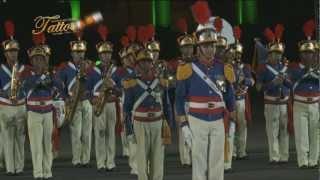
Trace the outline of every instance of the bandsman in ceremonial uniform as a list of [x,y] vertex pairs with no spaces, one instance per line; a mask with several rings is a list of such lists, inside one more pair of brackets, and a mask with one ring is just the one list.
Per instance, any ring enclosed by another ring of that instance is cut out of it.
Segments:
[[157,77],[155,73],[155,68],[152,62],[152,53],[146,49],[143,49],[138,52],[136,59],[137,66],[136,69],[137,77],[128,79],[123,82],[125,90],[124,108],[126,128],[129,141],[136,141],[137,145],[138,179],[141,180],[163,180],[164,160],[164,145],[168,143],[168,131],[170,131],[168,124],[171,124],[172,117],[167,90],[167,84],[166,80]]
[[98,53],[101,64],[93,69],[102,77],[99,82],[95,85],[94,90],[94,96],[95,96],[93,109],[94,115],[95,148],[96,152],[97,167],[99,171],[105,170],[112,171],[116,166],[115,162],[116,146],[116,134],[115,132],[117,116],[116,104],[118,101],[119,90],[116,85],[114,77],[117,69],[112,62],[112,58],[113,46],[111,42],[107,41],[108,29],[106,26],[101,24],[98,28],[98,32],[103,41],[99,42],[96,46],[96,49]]
[[290,96],[290,89],[292,85],[287,73],[288,68],[287,61],[283,56],[285,45],[280,41],[284,30],[283,25],[279,24],[275,28],[275,34],[270,28],[266,28],[264,32],[266,37],[269,42],[268,47],[268,58],[266,64],[262,64],[258,67],[257,78],[257,87],[258,91],[262,91],[264,94],[264,114],[266,121],[266,129],[268,141],[269,153],[269,160],[270,164],[287,163],[289,156],[289,139],[288,124],[292,121],[290,120],[291,104],[289,100]]
[[319,101],[320,97],[319,78],[319,62],[316,51],[316,41],[312,41],[312,37],[315,29],[314,21],[312,20],[306,22],[303,29],[307,39],[300,42],[299,44],[300,62],[293,64],[290,70],[291,77],[293,82],[293,111],[294,125],[295,141],[297,154],[298,166],[301,168],[316,168],[318,164],[319,138],[318,130],[319,124]]
[[62,85],[49,71],[49,62],[47,57],[47,48],[37,45],[27,51],[28,53],[32,67],[31,75],[23,82],[24,93],[27,94],[27,104],[28,118],[27,122],[28,126],[28,133],[30,141],[30,146],[32,158],[33,170],[33,177],[36,179],[52,179],[52,162],[53,158],[52,151],[52,142],[53,120],[53,106],[52,102],[55,91],[60,91],[62,94]]
[[[181,58],[179,58],[179,63],[180,65],[184,65],[185,63],[189,63],[193,61],[194,59],[194,51],[195,41],[196,41],[195,37],[187,32],[187,26],[186,19],[182,18],[177,21],[177,26],[182,34],[184,35],[180,35],[177,39],[177,43],[178,43],[181,55]],[[191,149],[185,142],[181,127],[178,124],[178,135],[180,160],[183,167],[186,167],[191,166],[192,162],[191,153]],[[187,104],[186,102],[186,110],[188,109]]]
[[[138,49],[139,48],[134,46],[139,46],[135,43],[131,43],[135,41],[131,36],[127,37],[128,36],[123,36],[121,39],[121,43],[123,46],[123,48],[119,53],[122,63],[122,67],[124,71],[124,73],[122,73],[121,82],[121,88],[123,92],[122,97],[122,101],[123,101],[125,96],[124,92],[125,90],[123,86],[123,82],[129,79],[131,79],[136,77],[136,73],[134,68],[135,64],[136,53]],[[137,169],[137,157],[136,144],[135,142],[129,141],[125,138],[128,147],[129,165],[131,168],[131,172],[129,173],[136,175],[138,174]],[[122,106],[122,116],[124,116],[123,110]],[[129,35],[133,33],[127,33]],[[131,41],[130,45],[129,41]],[[125,127],[124,125],[123,130]]]
[[[228,127],[224,125],[224,119],[234,119],[227,116],[234,116],[234,106],[235,102],[234,91],[231,84],[234,80],[234,74],[233,69],[229,66],[225,66],[214,58],[215,54],[217,38],[213,25],[208,22],[211,14],[208,5],[206,1],[197,1],[191,8],[196,21],[200,24],[197,29],[196,34],[197,51],[198,56],[193,63],[186,63],[179,66],[177,72],[176,103],[176,110],[180,121],[180,125],[185,141],[192,150],[192,180],[199,180],[212,179],[219,180],[224,179],[224,162],[225,132],[227,132]],[[188,100],[188,113],[186,112],[185,105]]]
[[[232,157],[234,145],[234,142],[235,130],[237,122],[232,119],[229,119],[231,120],[227,122],[228,124],[226,125],[230,128],[229,129],[225,136],[225,141],[224,160],[224,169],[225,173],[229,173],[233,172],[232,167]],[[229,46],[224,52],[225,52],[223,56],[222,62],[223,62],[225,66],[233,66],[234,70],[235,69],[234,65],[235,61],[235,49]],[[233,86],[235,84],[234,82]],[[234,95],[236,98],[235,94]],[[235,111],[237,110],[236,108]]]
[[1,64],[0,71],[0,114],[1,122],[0,120],[2,130],[3,140],[1,143],[3,146],[5,160],[5,164],[7,175],[13,175],[22,174],[24,167],[24,149],[26,130],[26,115],[25,96],[21,88],[21,84],[28,74],[29,70],[28,66],[23,65],[18,61],[19,43],[13,39],[15,29],[12,21],[5,21],[5,27],[6,33],[9,39],[2,42],[4,53],[6,59],[5,63]]
[[94,69],[90,60],[86,59],[85,53],[87,49],[87,45],[86,41],[81,40],[81,34],[79,31],[77,34],[78,40],[70,42],[70,45],[72,60],[61,64],[58,69],[57,74],[59,78],[63,83],[65,88],[66,88],[65,92],[67,95],[65,103],[66,109],[66,113],[65,115],[66,121],[70,126],[70,130],[72,149],[72,164],[76,167],[88,167],[90,159],[91,149],[92,121],[93,114],[92,107],[90,100],[92,100],[94,87],[101,77]]
[[243,47],[240,42],[241,34],[241,30],[239,26],[235,26],[233,32],[234,30],[234,36],[236,40],[235,44],[232,44],[231,47],[235,52],[235,58],[233,62],[235,75],[236,75],[236,81],[234,84],[236,95],[236,120],[237,118],[236,130],[234,140],[233,157],[240,160],[249,158],[246,151],[247,145],[247,129],[248,123],[250,123],[252,119],[251,116],[251,111],[250,100],[248,92],[248,89],[254,85],[254,80],[252,74],[251,66],[247,64],[243,63],[242,58],[243,51]]

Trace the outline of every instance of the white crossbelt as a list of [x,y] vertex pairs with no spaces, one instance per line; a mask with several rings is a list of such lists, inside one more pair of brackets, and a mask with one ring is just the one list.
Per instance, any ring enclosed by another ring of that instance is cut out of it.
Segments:
[[285,73],[288,67],[286,66],[283,67],[279,72],[269,65],[266,65],[266,68],[276,76],[280,74],[278,73]]
[[[148,87],[148,86],[138,79],[137,82],[145,91],[137,100],[134,104],[133,106],[133,110],[131,111],[135,112],[135,111],[140,105],[148,95],[149,95],[151,94],[147,91]],[[155,79],[149,87],[151,90],[152,92],[157,85],[158,85],[159,81],[159,79]]]
[[222,108],[224,107],[224,103],[222,102],[207,102],[203,103],[197,102],[189,102],[189,108],[193,108],[206,109],[213,109]]
[[199,77],[214,91],[219,95],[221,99],[223,104],[224,104],[223,106],[224,108],[225,106],[223,99],[223,97],[222,93],[217,87],[215,83],[211,81],[211,79],[206,76],[193,62],[192,64],[192,68]]
[[52,105],[53,103],[53,101],[52,100],[48,100],[46,101],[27,101],[28,106],[29,105],[42,106]]

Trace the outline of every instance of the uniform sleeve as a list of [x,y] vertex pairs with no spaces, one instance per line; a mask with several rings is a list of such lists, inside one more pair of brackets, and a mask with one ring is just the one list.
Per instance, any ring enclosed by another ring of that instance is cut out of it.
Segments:
[[57,71],[57,78],[61,80],[64,85],[64,92],[65,90],[64,94],[68,95],[72,84],[73,84],[76,79],[76,75],[77,75],[76,71],[72,69],[63,68]]
[[176,89],[175,96],[176,94],[175,100],[175,104],[178,117],[179,116],[186,115],[185,106],[186,100],[188,95],[189,83],[188,79],[184,79],[186,80],[177,80],[176,85]]
[[118,67],[114,73],[112,73],[111,77],[114,82],[115,82],[116,88],[121,89],[122,72],[120,71],[123,71],[119,68]]
[[117,96],[121,96],[123,92],[122,91],[122,81],[124,77],[124,69],[120,67],[118,67],[114,73],[113,73],[111,77],[115,84],[114,91],[115,89],[115,95]]
[[250,67],[249,66],[245,66],[244,69],[244,76],[245,74],[244,84],[245,86],[252,87],[254,84],[254,80],[252,76],[252,72]]
[[260,84],[261,86],[261,90],[263,91],[267,91],[276,87],[276,85],[272,82],[274,81],[266,81],[266,75],[267,71],[266,71],[265,67],[260,66],[257,73],[257,84]]
[[97,90],[99,86],[100,86],[102,82],[101,75],[99,74],[93,70],[92,70],[87,80],[88,80],[88,85],[89,97],[91,98],[95,95],[97,95]]
[[223,93],[223,97],[228,111],[231,112],[233,112],[235,109],[235,92],[233,87],[228,81],[227,83],[227,89],[225,93]]
[[22,88],[23,92],[27,95],[29,92],[29,91],[34,89],[41,83],[40,78],[36,78],[35,76],[28,76],[30,77],[26,77],[23,82],[22,84]]
[[53,93],[56,93],[58,98],[60,98],[65,99],[66,95],[67,95],[64,90],[65,89],[64,86],[63,82],[58,78],[57,74],[56,73],[53,77],[53,85],[55,92]]

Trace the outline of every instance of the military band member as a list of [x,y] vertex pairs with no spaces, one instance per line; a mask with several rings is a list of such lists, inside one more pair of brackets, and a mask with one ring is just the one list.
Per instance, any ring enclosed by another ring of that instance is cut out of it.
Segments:
[[2,43],[6,60],[6,63],[1,64],[0,73],[0,101],[1,107],[0,114],[3,139],[3,147],[6,166],[7,175],[15,175],[22,173],[24,168],[24,149],[26,130],[26,113],[25,96],[21,88],[21,84],[28,73],[30,69],[28,66],[22,65],[19,61],[18,57],[19,47],[19,43],[13,38],[14,34],[14,24],[10,21],[6,21],[5,24],[6,35],[11,39],[6,40]]
[[[187,26],[186,19],[182,18],[177,23],[177,27],[179,28],[180,32],[185,33],[177,38],[177,43],[178,43],[181,55],[181,58],[179,58],[180,64],[182,65],[185,63],[189,63],[193,61],[194,57],[194,52],[195,40],[194,36],[191,35],[187,33]],[[192,162],[191,153],[191,149],[185,142],[181,127],[177,125],[178,129],[179,147],[180,160],[183,167],[186,167],[191,166]],[[187,102],[186,104],[186,111],[187,109]]]
[[[136,77],[136,73],[134,68],[135,64],[136,51],[134,48],[135,44],[133,43],[129,43],[129,39],[133,39],[131,38],[133,37],[129,38],[127,36],[123,36],[121,40],[121,42],[123,46],[123,48],[119,53],[122,63],[122,68],[124,69],[124,73],[122,74],[121,81],[121,88],[123,92],[122,96],[122,100],[121,104],[123,105],[124,97],[125,97],[123,83],[125,81]],[[127,138],[122,138],[125,139],[128,147],[129,165],[131,169],[130,173],[136,175],[138,174],[137,169],[137,150],[136,143],[127,140]],[[123,108],[122,106],[122,115],[124,118]]]
[[254,85],[254,80],[252,76],[252,71],[250,65],[246,64],[242,62],[243,47],[240,42],[241,34],[241,29],[237,25],[234,29],[234,35],[236,40],[235,44],[231,45],[235,52],[235,58],[233,62],[234,66],[234,69],[236,77],[236,81],[234,84],[236,95],[236,112],[237,126],[234,140],[233,157],[240,160],[249,158],[246,151],[247,143],[247,130],[248,122],[251,122],[251,109],[249,99],[248,89]]
[[291,77],[293,82],[293,100],[294,98],[293,109],[294,125],[295,141],[297,153],[298,166],[301,168],[316,168],[318,164],[319,138],[318,130],[319,124],[319,101],[320,97],[319,78],[319,64],[316,52],[316,42],[311,40],[314,30],[315,30],[311,20],[304,24],[304,30],[307,40],[304,40],[299,43],[300,62],[294,64],[290,70]]
[[283,58],[284,49],[284,45],[281,41],[281,37],[284,29],[283,26],[278,24],[275,29],[276,34],[274,34],[270,28],[265,29],[265,34],[269,42],[268,47],[268,56],[267,63],[262,65],[258,68],[257,79],[257,89],[262,91],[264,94],[264,114],[266,121],[266,129],[268,141],[269,153],[269,162],[272,164],[284,163],[288,162],[289,154],[289,141],[288,124],[290,121],[289,117],[290,113],[290,105],[289,101],[290,91],[292,84],[290,80],[287,75],[287,62]]
[[[98,170],[105,170],[112,171],[116,167],[115,163],[116,145],[116,136],[115,132],[116,122],[116,102],[117,104],[116,86],[114,78],[117,68],[112,64],[111,59],[113,50],[113,46],[111,42],[107,41],[108,30],[105,25],[101,25],[98,27],[98,31],[103,41],[99,42],[96,46],[99,58],[101,62],[100,66],[94,68],[97,73],[103,78],[99,81],[94,88],[94,94],[96,98],[94,108],[94,116],[95,120],[94,124],[96,157],[97,161],[97,166]],[[97,107],[101,109],[99,113],[97,110]]]
[[[224,126],[224,119],[228,112],[234,116],[234,105],[235,101],[234,92],[231,84],[234,80],[234,75],[233,70],[222,64],[214,58],[216,50],[217,34],[215,33],[213,25],[209,23],[210,11],[206,1],[197,1],[192,7],[192,11],[195,19],[200,24],[196,32],[197,51],[198,57],[193,63],[186,63],[178,67],[177,74],[176,103],[176,108],[180,121],[180,126],[182,129],[182,133],[188,146],[192,149],[192,180],[198,180],[213,179],[220,180],[224,179],[224,154],[225,132],[228,128]],[[185,102],[188,101],[188,113],[185,111]]]
[[72,60],[61,64],[58,70],[57,75],[64,84],[65,90],[67,95],[65,105],[66,103],[66,119],[70,126],[70,130],[72,149],[72,164],[76,167],[89,167],[91,148],[92,122],[93,113],[92,110],[92,106],[90,102],[93,96],[93,90],[100,77],[97,72],[93,69],[92,62],[86,58],[85,54],[87,49],[86,41],[81,40],[81,34],[77,33],[78,40],[70,42],[70,45]]
[[[235,129],[236,127],[237,122],[233,121],[231,119],[228,124],[229,129],[225,136],[225,142],[224,161],[224,171],[225,173],[229,173],[233,172],[232,167],[232,157],[234,146]],[[230,47],[228,47],[224,52],[223,58],[222,61],[225,65],[229,65],[233,66],[235,59],[235,55],[236,53],[234,48]],[[236,97],[235,93],[234,96]],[[236,108],[235,111],[237,110]]]
[[135,78],[128,79],[123,82],[125,90],[124,111],[125,115],[126,129],[128,135],[129,141],[136,141],[137,144],[138,180],[163,180],[164,158],[164,149],[165,137],[163,133],[163,129],[172,119],[170,111],[170,103],[168,97],[166,86],[167,84],[164,79],[156,78],[155,69],[152,62],[152,53],[146,49],[143,49],[138,52],[136,60],[137,65],[136,69],[137,77]]
[[62,84],[59,83],[56,78],[51,75],[48,69],[49,65],[48,59],[46,58],[47,54],[46,49],[41,46],[36,46],[28,50],[28,54],[33,68],[30,76],[24,81],[23,86],[25,94],[27,94],[27,100],[28,121],[27,119],[29,137],[30,141],[30,146],[32,158],[33,170],[33,177],[36,179],[51,179],[52,177],[52,145],[53,116],[53,107],[52,103],[54,92],[58,90],[62,91]]

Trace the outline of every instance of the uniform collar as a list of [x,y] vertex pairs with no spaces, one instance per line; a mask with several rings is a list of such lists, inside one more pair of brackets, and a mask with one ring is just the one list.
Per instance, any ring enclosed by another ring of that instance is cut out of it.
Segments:
[[208,61],[204,60],[200,60],[199,58],[199,63],[207,67],[212,67],[214,63],[214,60]]

